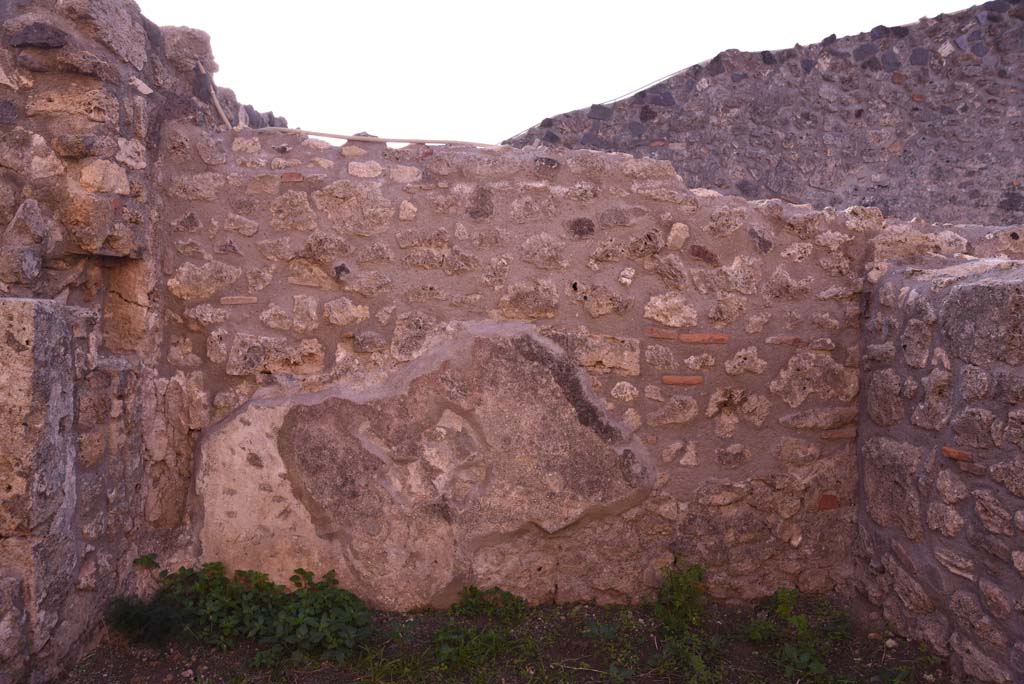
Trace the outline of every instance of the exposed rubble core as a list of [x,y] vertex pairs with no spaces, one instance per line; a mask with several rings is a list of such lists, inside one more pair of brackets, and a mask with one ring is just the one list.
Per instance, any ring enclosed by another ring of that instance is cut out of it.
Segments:
[[345,585],[376,606],[401,610],[448,603],[467,584],[503,587],[535,601],[630,603],[648,599],[666,565],[700,563],[715,597],[751,599],[782,586],[870,598],[898,628],[952,654],[966,681],[1012,682],[1024,669],[1021,593],[1024,588],[1023,380],[1021,228],[888,220],[836,189],[846,209],[744,199],[687,187],[670,162],[590,150],[350,143],[337,147],[279,127],[284,121],[238,105],[228,90],[215,90],[232,126],[219,125],[208,75],[217,71],[205,33],[153,26],[126,0],[14,0],[0,19],[0,426],[8,436],[0,450],[0,684],[51,682],[101,638],[103,608],[113,595],[146,589],[131,560],[155,551],[167,567],[216,560],[286,578],[295,567],[336,571]]
[[861,374],[869,389],[863,400],[866,416],[860,431],[862,499],[859,514],[858,582],[865,593],[903,633],[924,640],[940,653],[953,652],[963,673],[984,682],[1015,682],[1024,670],[1024,506],[1024,402],[1024,261],[985,259],[958,263],[936,261],[924,267],[901,267],[882,278],[871,299],[864,328],[866,349],[886,351],[865,358]]

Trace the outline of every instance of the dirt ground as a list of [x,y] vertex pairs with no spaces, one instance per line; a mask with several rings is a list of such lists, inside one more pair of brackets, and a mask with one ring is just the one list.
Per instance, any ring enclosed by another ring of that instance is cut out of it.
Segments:
[[[945,662],[917,644],[854,624],[834,600],[807,596],[799,598],[799,614],[807,618],[810,629],[802,637],[784,629],[773,636],[762,633],[774,619],[764,605],[709,605],[681,658],[676,644],[666,638],[650,607],[543,606],[529,609],[512,624],[484,617],[456,616],[446,610],[402,615],[377,613],[374,643],[344,664],[300,663],[277,671],[253,670],[249,665],[257,647],[247,643],[225,653],[183,640],[158,648],[134,645],[114,634],[73,670],[68,684],[249,684],[277,682],[312,684],[351,682],[482,682],[500,684],[568,683],[797,684],[944,684],[949,681]],[[699,652],[700,664],[687,660]]]

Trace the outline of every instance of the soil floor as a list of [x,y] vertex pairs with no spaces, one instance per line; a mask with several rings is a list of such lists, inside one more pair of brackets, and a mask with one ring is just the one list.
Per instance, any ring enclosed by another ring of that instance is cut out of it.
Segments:
[[777,617],[764,605],[709,605],[683,647],[665,633],[650,607],[543,606],[529,609],[513,621],[454,615],[446,610],[403,615],[377,613],[374,642],[344,664],[300,663],[275,672],[255,670],[248,666],[257,648],[245,643],[226,653],[181,640],[159,648],[134,645],[113,634],[71,673],[67,684],[249,684],[277,682],[311,684],[352,682],[383,683],[438,683],[461,682],[505,684],[564,683],[799,684],[947,684],[949,678],[945,660],[930,653],[923,646],[880,631],[870,631],[850,620],[836,599],[801,596],[798,619],[806,619],[808,628],[795,633],[790,622]]

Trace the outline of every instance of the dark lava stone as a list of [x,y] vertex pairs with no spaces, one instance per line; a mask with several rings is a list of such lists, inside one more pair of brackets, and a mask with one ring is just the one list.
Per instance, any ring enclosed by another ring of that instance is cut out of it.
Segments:
[[672,93],[666,89],[657,91],[653,91],[648,94],[648,101],[651,105],[672,107],[677,104],[675,99]]
[[886,36],[890,33],[890,29],[887,27],[879,25],[872,29],[870,33],[870,37],[874,40],[880,39]]
[[553,177],[557,172],[560,167],[560,162],[555,159],[546,157],[538,157],[534,159],[534,171],[536,175],[547,178]]
[[756,245],[757,249],[763,253],[768,253],[773,248],[774,244],[770,237],[762,227],[751,226],[748,230],[748,235]]
[[581,239],[592,236],[595,231],[595,224],[593,220],[581,217],[572,220],[569,224],[569,230],[573,237]]
[[6,100],[0,100],[0,124],[12,124],[18,121],[19,115],[17,105],[13,102]]
[[605,121],[611,120],[614,111],[609,107],[602,105],[594,104],[596,105],[592,105],[588,113],[588,118]]
[[910,34],[910,30],[908,27],[901,26],[892,28],[892,32],[895,37],[899,39],[904,38]]
[[918,66],[923,66],[929,64],[931,53],[927,48],[917,47],[912,50],[910,57],[910,64]]
[[702,245],[691,245],[689,252],[692,257],[716,267],[720,265],[720,261],[717,255]]
[[801,59],[801,66],[805,74],[807,74],[811,72],[815,64],[814,60],[807,58]]
[[856,61],[861,62],[875,55],[878,51],[878,46],[873,43],[863,43],[855,48],[853,52],[853,56]]
[[639,118],[641,122],[648,122],[653,120],[658,116],[654,109],[647,105],[643,106],[639,113]]
[[881,63],[886,72],[892,72],[898,70],[901,65],[899,58],[893,50],[887,50],[881,54]]
[[15,48],[25,47],[46,48],[51,49],[64,47],[68,41],[68,35],[63,31],[53,26],[40,22],[33,22],[8,38],[8,45]]
[[180,220],[179,225],[182,229],[191,230],[199,227],[200,223],[194,213],[190,212]]
[[743,179],[738,182],[736,187],[742,196],[748,198],[755,196],[757,189],[757,185],[749,179]]
[[770,51],[761,51],[760,55],[763,63],[767,65],[772,65],[777,63],[777,60],[774,54]]
[[1004,193],[1001,199],[997,205],[997,207],[1005,211],[1019,212],[1024,211],[1024,195],[1012,189],[1008,189]]
[[483,219],[491,217],[494,211],[493,194],[490,189],[481,187],[477,189],[471,198],[467,213],[472,219]]

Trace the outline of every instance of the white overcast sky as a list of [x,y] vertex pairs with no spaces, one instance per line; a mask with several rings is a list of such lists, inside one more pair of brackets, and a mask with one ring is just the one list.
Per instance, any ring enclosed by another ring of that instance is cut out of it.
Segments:
[[972,0],[677,0],[665,3],[657,0],[516,0],[511,2],[438,0],[286,0],[137,0],[144,14],[158,25],[185,25],[211,33],[214,55],[220,67],[216,84],[234,89],[240,101],[287,117],[290,126],[345,135],[363,131],[384,137],[444,138],[496,144],[548,116],[617,97],[730,48],[761,51],[814,43],[833,33],[841,37],[881,25],[894,26],[967,7]]

